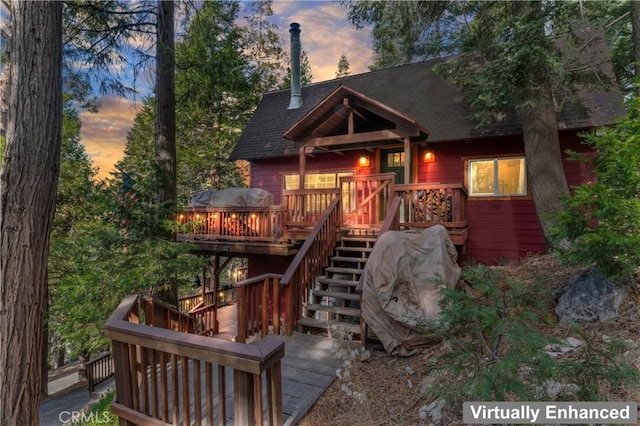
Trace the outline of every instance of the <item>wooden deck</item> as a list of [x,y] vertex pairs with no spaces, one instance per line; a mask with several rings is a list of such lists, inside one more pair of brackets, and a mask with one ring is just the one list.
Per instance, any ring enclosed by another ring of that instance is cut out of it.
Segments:
[[[282,382],[284,421],[285,425],[298,425],[313,405],[336,377],[336,370],[340,363],[332,356],[331,349],[333,343],[332,338],[299,333],[295,333],[291,336],[268,336],[264,339],[283,339],[285,343],[285,356],[282,360]],[[232,340],[236,333],[236,304],[219,308],[218,312],[219,328],[220,332],[216,337],[226,340]],[[228,406],[225,424],[233,424],[233,409]],[[228,387],[233,386],[233,380],[230,376],[226,381]],[[260,340],[255,340],[249,344],[256,344]],[[229,389],[227,395],[234,394]]]

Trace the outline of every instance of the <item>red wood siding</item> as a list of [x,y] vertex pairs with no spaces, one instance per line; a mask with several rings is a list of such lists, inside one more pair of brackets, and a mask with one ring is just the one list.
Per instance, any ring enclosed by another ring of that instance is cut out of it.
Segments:
[[[251,187],[262,188],[274,194],[275,204],[280,204],[282,200],[281,196],[283,187],[284,175],[299,173],[299,156],[256,161],[251,163]],[[345,152],[343,156],[333,153],[328,153],[306,158],[306,173],[310,174],[328,171],[354,171],[356,175],[373,173],[374,167],[374,155],[367,153],[371,159],[369,167],[362,168],[358,164],[358,158],[367,151],[354,150]]]
[[[467,242],[466,256],[462,259],[488,264],[494,264],[523,257],[530,253],[538,253],[544,251],[544,238],[535,211],[533,201],[526,197],[514,197],[510,200],[479,198],[469,198],[468,207],[469,238]],[[429,149],[435,149],[436,161],[432,163],[420,162],[422,151],[419,150],[417,176],[419,182],[448,184],[464,182],[465,166],[464,160],[469,157],[492,157],[525,153],[521,138],[512,137],[478,141],[452,142],[429,145]],[[253,162],[251,170],[252,186],[266,189],[275,195],[276,203],[280,203],[284,174],[298,174],[298,156],[285,158],[257,161]],[[353,170],[358,174],[374,173],[380,168],[375,163],[376,157],[370,154],[371,164],[369,168],[360,168],[357,164],[359,156],[366,151],[351,151],[341,155],[329,153],[307,158],[306,170],[309,174],[324,171]],[[593,178],[587,166],[580,162],[567,160],[565,155],[564,165],[569,185],[574,186]],[[580,152],[589,152],[588,148],[580,142],[580,138],[573,132],[562,132],[561,137],[562,151],[569,149]]]

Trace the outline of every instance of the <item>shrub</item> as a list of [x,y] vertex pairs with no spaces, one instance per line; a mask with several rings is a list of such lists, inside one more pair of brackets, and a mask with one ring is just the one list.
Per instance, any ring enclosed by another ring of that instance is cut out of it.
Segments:
[[472,284],[471,291],[463,292],[453,289],[442,288],[441,314],[438,321],[426,324],[424,332],[442,335],[445,342],[445,351],[431,361],[430,368],[447,376],[446,383],[437,384],[428,391],[433,397],[439,397],[452,404],[460,404],[465,401],[480,400],[536,400],[536,388],[552,376],[555,365],[552,359],[542,350],[547,342],[537,326],[542,322],[542,314],[546,297],[545,291],[541,285],[521,282],[508,278],[502,271],[485,266],[474,266],[463,269],[463,278]]
[[585,143],[594,149],[597,155],[592,157],[572,153],[573,158],[588,162],[592,165],[596,180],[575,188],[574,194],[567,198],[567,210],[557,214],[553,235],[556,240],[567,240],[571,245],[560,252],[566,260],[589,265],[595,263],[599,269],[612,277],[624,278],[632,275],[640,262],[640,102],[638,98],[629,100],[626,117],[615,126],[584,134]]
[[625,359],[626,344],[615,339],[609,345],[592,338],[576,326],[570,331],[583,339],[584,345],[576,349],[568,356],[553,359],[546,351],[546,345],[556,339],[542,332],[558,324],[545,320],[552,305],[550,292],[539,282],[525,282],[507,277],[502,269],[482,266],[464,267],[462,276],[471,286],[468,292],[442,287],[440,291],[443,296],[439,319],[424,325],[425,333],[442,336],[444,343],[443,350],[430,360],[427,368],[434,377],[434,385],[427,390],[427,397],[443,399],[450,407],[461,407],[464,401],[481,401],[592,400],[606,400],[609,393],[624,394],[627,389],[636,389],[640,381],[640,373]]

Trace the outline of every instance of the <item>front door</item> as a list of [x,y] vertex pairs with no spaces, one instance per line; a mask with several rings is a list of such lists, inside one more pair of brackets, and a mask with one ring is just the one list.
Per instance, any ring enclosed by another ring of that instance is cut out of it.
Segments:
[[404,148],[395,148],[393,149],[381,149],[380,168],[380,173],[386,173],[391,172],[395,173],[395,185],[404,184],[405,156]]

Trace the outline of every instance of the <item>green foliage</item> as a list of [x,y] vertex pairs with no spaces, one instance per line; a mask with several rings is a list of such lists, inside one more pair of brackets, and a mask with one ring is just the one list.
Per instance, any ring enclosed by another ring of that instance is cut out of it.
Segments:
[[438,320],[425,324],[424,332],[444,339],[444,350],[429,361],[428,367],[435,375],[435,384],[427,391],[428,397],[442,399],[453,407],[460,407],[464,401],[528,401],[558,399],[563,400],[605,400],[608,392],[622,393],[637,387],[640,382],[640,373],[624,359],[623,353],[629,349],[624,343],[615,340],[608,345],[590,338],[587,333],[577,328],[571,330],[586,343],[567,356],[555,359],[545,352],[545,346],[553,341],[553,337],[545,337],[542,331],[551,325],[545,319],[549,308],[551,296],[540,283],[524,282],[507,277],[501,269],[484,266],[471,266],[463,268],[463,279],[471,285],[470,291],[442,288],[441,312]]
[[85,412],[80,416],[80,420],[76,422],[75,421],[71,424],[82,426],[115,426],[119,425],[119,420],[117,416],[111,412],[110,406],[115,395],[115,391],[110,391],[104,396],[86,412]]
[[[446,351],[431,361],[430,368],[447,372],[448,382],[436,385],[429,392],[431,396],[441,398],[452,404],[460,404],[464,401],[477,400],[537,400],[536,389],[554,373],[554,363],[543,350],[545,340],[538,327],[542,322],[541,315],[546,295],[541,286],[520,282],[506,277],[504,273],[485,266],[464,268],[463,278],[472,284],[472,291],[466,292],[443,288],[440,319],[435,323],[426,324],[425,332],[442,336],[446,343]],[[524,374],[529,376],[527,380],[523,380]]]
[[455,60],[442,63],[439,68],[446,78],[463,88],[472,109],[473,116],[481,126],[491,124],[506,113],[512,113],[505,106],[519,108],[535,106],[540,102],[537,93],[542,83],[549,80],[551,73],[558,93],[573,93],[572,87],[576,82],[605,85],[611,84],[609,76],[585,71],[584,38],[577,37],[573,31],[607,25],[606,37],[612,45],[621,41],[621,34],[613,31],[631,21],[622,7],[614,7],[603,2],[517,2],[513,1],[477,2],[438,1],[430,2],[385,2],[368,0],[348,1],[350,21],[360,27],[372,23],[375,58],[373,70],[438,57],[457,55]]
[[350,65],[345,54],[343,53],[342,53],[339,59],[336,74],[336,78],[341,78],[350,75]]
[[[300,66],[301,68],[300,73],[301,81],[301,85],[303,86],[311,83],[313,78],[311,71],[311,68],[306,50],[302,49],[301,50]],[[286,55],[289,64],[287,67],[285,75],[283,81],[280,85],[279,89],[287,89],[291,88],[291,76],[290,59],[288,55]]]
[[630,348],[628,343],[615,339],[609,343],[598,347],[581,329],[572,330],[577,333],[585,343],[585,347],[581,347],[576,357],[561,361],[561,368],[563,375],[580,386],[575,395],[575,400],[584,401],[606,401],[609,394],[616,392],[623,392],[627,389],[636,389],[640,383],[640,372],[624,359],[624,355]]
[[[109,346],[102,329],[104,322],[126,295],[137,292],[150,293],[171,279],[188,287],[193,271],[201,270],[203,260],[190,255],[190,246],[156,238],[154,233],[158,207],[154,202],[156,189],[158,184],[154,170],[153,150],[143,144],[128,144],[127,158],[118,165],[132,172],[123,182],[123,172],[106,184],[94,182],[96,172],[79,141],[80,123],[76,112],[67,103],[63,118],[63,138],[56,213],[52,235],[48,269],[51,306],[49,310],[49,328],[53,340],[71,345],[73,353],[91,354]],[[153,124],[153,116],[147,108],[144,113],[138,116],[132,133],[137,136],[140,129]]]
[[249,2],[245,10],[247,25],[243,30],[244,53],[247,57],[250,68],[249,74],[256,83],[256,93],[258,97],[267,91],[276,89],[284,77],[285,69],[286,55],[282,48],[282,40],[278,33],[278,27],[267,20],[273,16],[272,0]]
[[244,186],[234,163],[228,159],[261,94],[258,90],[260,79],[250,73],[256,70],[243,51],[243,32],[236,22],[239,11],[238,3],[231,2],[205,2],[189,26],[186,36],[176,47],[176,92],[177,102],[176,109],[177,131],[178,183],[183,203],[190,193],[207,189],[219,189],[231,186]]
[[[106,0],[76,0],[64,2],[63,14],[64,30],[64,57],[65,91],[74,94],[75,99],[87,106],[95,107],[95,103],[89,99],[93,87],[97,87],[100,93],[117,93],[121,95],[131,92],[132,88],[123,82],[119,70],[126,65],[133,66],[134,86],[136,76],[149,56],[145,49],[149,43],[139,43],[152,39],[155,35],[155,26],[154,7],[148,2],[137,2]],[[131,57],[136,58],[139,62],[131,64]],[[131,43],[134,38],[138,43]]]
[[640,101],[633,97],[628,104],[626,117],[615,126],[583,134],[585,143],[596,151],[596,156],[574,156],[592,165],[596,180],[577,187],[574,192],[567,200],[567,210],[558,214],[554,235],[557,240],[567,239],[570,246],[560,252],[566,260],[589,265],[595,263],[598,268],[612,277],[630,277],[640,263]]

